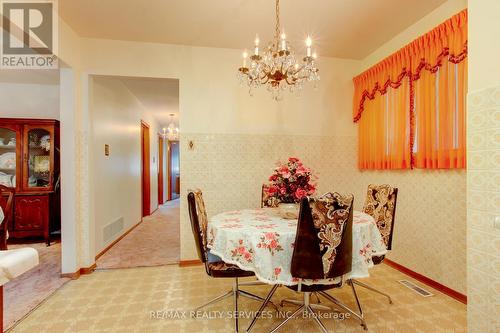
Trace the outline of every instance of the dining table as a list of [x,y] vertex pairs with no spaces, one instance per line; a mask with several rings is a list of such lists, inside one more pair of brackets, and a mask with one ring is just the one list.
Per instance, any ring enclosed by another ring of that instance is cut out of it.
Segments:
[[207,246],[212,254],[219,256],[224,262],[236,265],[242,270],[253,271],[258,279],[266,284],[295,285],[301,283],[306,285],[317,284],[335,284],[353,278],[364,278],[369,276],[369,269],[374,265],[371,257],[384,255],[388,252],[373,217],[360,211],[353,211],[352,245],[352,270],[341,278],[315,280],[299,279],[292,276],[290,270],[298,220],[281,218],[278,208],[260,208],[258,209],[246,209],[226,211],[213,216],[208,223],[207,234]]

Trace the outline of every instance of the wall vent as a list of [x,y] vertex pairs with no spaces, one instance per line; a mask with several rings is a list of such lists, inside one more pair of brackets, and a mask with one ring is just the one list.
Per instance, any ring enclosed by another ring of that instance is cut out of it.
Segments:
[[398,280],[398,282],[402,284],[416,293],[423,297],[428,297],[433,296],[435,295],[410,281],[406,280]]
[[111,240],[117,235],[124,229],[124,221],[123,217],[121,217],[116,220],[115,221],[110,223],[103,227],[103,239],[104,243],[106,243]]

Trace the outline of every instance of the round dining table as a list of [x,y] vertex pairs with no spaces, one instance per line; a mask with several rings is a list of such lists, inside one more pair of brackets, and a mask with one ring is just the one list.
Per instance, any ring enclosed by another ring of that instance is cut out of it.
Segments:
[[[315,284],[332,284],[341,282],[342,278],[332,279],[312,280],[293,278],[290,272],[293,251],[298,221],[282,218],[276,208],[259,208],[228,211],[213,216],[208,223],[207,236],[207,245],[211,253],[220,257],[224,262],[236,265],[243,270],[252,271],[260,281],[270,284],[295,285],[300,283],[308,285]],[[369,270],[373,265],[372,257],[386,254],[387,250],[374,220],[371,216],[359,211],[354,211],[352,235],[353,239],[352,262],[352,271],[344,276],[343,279],[356,278],[364,278],[369,276]]]

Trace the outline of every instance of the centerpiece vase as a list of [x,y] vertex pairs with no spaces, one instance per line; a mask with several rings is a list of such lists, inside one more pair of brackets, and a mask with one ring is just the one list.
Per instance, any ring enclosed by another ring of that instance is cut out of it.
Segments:
[[300,206],[298,203],[279,203],[278,207],[279,213],[280,216],[285,219],[298,219]]

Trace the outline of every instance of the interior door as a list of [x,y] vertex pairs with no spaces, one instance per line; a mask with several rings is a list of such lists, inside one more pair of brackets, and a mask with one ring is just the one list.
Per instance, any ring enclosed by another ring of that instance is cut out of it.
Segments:
[[142,205],[142,217],[147,216],[151,214],[150,205],[151,196],[150,181],[150,146],[149,125],[142,121],[141,122],[141,162],[142,178],[141,183]]
[[159,144],[158,151],[159,151],[158,160],[158,202],[160,205],[164,203],[164,192],[163,194],[164,176],[163,172],[164,166],[163,160],[164,158],[164,140],[162,136],[160,135],[158,140]]

